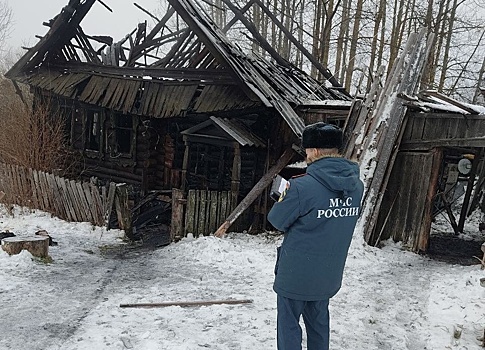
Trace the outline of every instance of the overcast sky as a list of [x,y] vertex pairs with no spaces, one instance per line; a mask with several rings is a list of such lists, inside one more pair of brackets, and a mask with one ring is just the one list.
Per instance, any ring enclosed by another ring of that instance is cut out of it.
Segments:
[[[82,27],[87,34],[94,35],[112,35],[116,41],[122,38],[132,30],[135,29],[138,23],[147,20],[151,20],[149,16],[134,6],[134,2],[153,13],[159,6],[160,0],[102,0],[113,10],[113,14],[98,2],[96,2],[81,24]],[[12,33],[7,43],[13,47],[28,46],[32,46],[39,40],[34,36],[39,35],[43,35],[47,32],[48,28],[41,23],[46,22],[55,17],[70,0],[6,0],[13,12],[14,21]]]

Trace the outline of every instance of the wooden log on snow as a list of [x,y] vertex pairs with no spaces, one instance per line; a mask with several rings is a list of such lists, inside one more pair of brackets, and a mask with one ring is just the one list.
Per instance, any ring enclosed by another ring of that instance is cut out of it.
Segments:
[[239,300],[235,300],[229,299],[231,300],[224,300],[202,301],[186,301],[172,302],[150,303],[128,304],[120,304],[120,308],[151,308],[160,307],[179,306],[183,307],[194,306],[192,307],[201,306],[217,305],[226,304],[245,304],[252,303],[252,300],[245,300],[247,299]]
[[44,258],[48,257],[49,237],[45,236],[19,237],[17,236],[15,237],[11,237],[5,238],[1,240],[1,245],[3,250],[10,255],[14,255],[19,254],[22,250],[26,250],[30,252],[33,256],[37,257]]

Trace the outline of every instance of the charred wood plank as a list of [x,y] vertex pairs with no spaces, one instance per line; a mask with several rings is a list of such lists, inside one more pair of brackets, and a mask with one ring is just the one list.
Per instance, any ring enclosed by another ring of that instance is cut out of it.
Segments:
[[[378,115],[384,113],[383,109],[390,107],[388,114],[389,118],[385,132],[380,133],[381,138],[377,140],[375,147],[378,155],[378,160],[374,171],[368,185],[364,206],[366,209],[371,206],[370,215],[364,218],[365,238],[367,242],[371,241],[375,232],[375,224],[377,220],[384,192],[395,160],[405,127],[406,120],[405,115],[406,109],[402,102],[397,99],[397,95],[402,92],[409,94],[413,94],[418,85],[423,68],[430,50],[431,44],[433,42],[431,34],[426,41],[426,32],[424,28],[419,34],[410,36],[410,40],[404,55],[399,64],[403,67],[402,71],[396,73],[394,84],[389,91],[385,92],[390,94],[386,102],[381,104],[375,112]],[[403,64],[406,60],[407,64]]]
[[152,66],[157,67],[166,67],[167,65],[170,61],[176,54],[179,50],[182,45],[188,40],[189,42],[193,38],[195,34],[187,28],[180,36],[180,37],[177,43],[172,46],[172,47],[166,56],[160,60],[154,63]]
[[27,72],[39,65],[43,61],[48,50],[54,51],[60,48],[69,42],[74,31],[91,8],[96,0],[87,0],[79,4],[78,2],[76,6],[71,2],[65,6],[59,15],[54,20],[47,34],[31,49],[7,72],[6,76],[12,78],[18,75],[20,71]]
[[[73,62],[66,66],[60,66],[52,65],[50,66],[53,71],[58,71],[60,76],[62,70],[64,73],[79,73],[99,75],[117,77],[121,78],[128,76],[141,78],[145,76],[149,76],[155,78],[182,78],[186,80],[202,80],[210,82],[220,82],[226,84],[235,85],[234,79],[228,71],[220,70],[207,70],[207,71],[191,68],[156,68],[152,67],[142,68],[117,67],[96,65],[82,62]],[[41,80],[46,80],[43,76]]]
[[145,308],[164,307],[177,306],[186,307],[193,306],[191,307],[204,306],[214,305],[229,304],[245,304],[252,303],[252,300],[215,300],[213,301],[179,301],[175,302],[153,303],[129,304],[120,304],[120,308]]
[[279,54],[267,41],[259,32],[254,24],[245,17],[241,12],[231,1],[227,0],[222,0],[231,10],[237,18],[238,20],[242,22],[260,44],[262,48],[266,50],[277,63],[284,67],[288,68],[292,68],[292,65],[285,59],[279,55]]

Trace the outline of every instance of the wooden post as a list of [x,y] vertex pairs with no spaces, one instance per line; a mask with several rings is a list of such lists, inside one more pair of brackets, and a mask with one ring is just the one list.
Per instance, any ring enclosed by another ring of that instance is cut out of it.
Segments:
[[116,190],[117,194],[115,202],[118,220],[118,223],[121,229],[125,231],[126,237],[131,240],[133,239],[133,233],[132,222],[131,211],[129,207],[128,196],[128,190],[127,185],[123,183],[124,184],[116,184]]
[[26,250],[30,252],[33,256],[43,258],[48,258],[49,236],[43,236],[21,237],[16,236],[12,237],[5,238],[1,241],[1,245],[3,250],[10,255],[14,255],[19,254],[22,250]]
[[183,231],[184,206],[186,202],[184,198],[183,191],[179,189],[174,188],[172,191],[172,210],[171,229],[170,233],[171,237],[171,241],[176,241],[180,239],[184,236]]
[[294,155],[295,151],[291,148],[286,149],[278,160],[258,182],[245,197],[226,219],[226,220],[218,229],[215,233],[215,236],[221,237],[225,234],[227,230],[234,222],[254,201],[258,196],[272,181],[275,175],[279,173],[288,163]]
[[189,143],[186,139],[186,136],[184,136],[185,146],[184,156],[183,161],[182,169],[181,182],[181,189],[184,193],[186,191],[187,173],[189,169],[189,163],[190,147]]
[[238,143],[235,143],[234,154],[233,164],[232,168],[231,189],[231,204],[232,208],[235,208],[237,204],[237,200],[239,192],[240,185],[241,163],[241,153],[240,148]]
[[116,189],[116,184],[112,182],[109,183],[109,188],[106,203],[106,205],[104,209],[105,213],[105,217],[106,227],[109,231],[110,227],[110,224],[112,212],[114,201]]
[[473,161],[472,166],[467,185],[465,196],[463,202],[459,220],[458,225],[458,232],[463,232],[464,226],[465,221],[468,210],[468,206],[470,201],[470,197],[472,193],[476,175],[479,163],[483,154],[483,148],[480,148],[478,152],[476,153]]

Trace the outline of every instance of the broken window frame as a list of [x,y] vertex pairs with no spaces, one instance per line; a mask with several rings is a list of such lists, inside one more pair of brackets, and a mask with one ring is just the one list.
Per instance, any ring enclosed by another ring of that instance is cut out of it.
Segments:
[[104,112],[100,109],[92,109],[85,108],[83,115],[83,139],[84,151],[88,154],[102,154],[104,129],[103,125],[104,123]]
[[[114,111],[110,113],[110,121],[109,132],[106,138],[106,152],[110,158],[114,158],[133,159],[136,149],[136,131],[138,123],[138,118],[132,115],[122,113]],[[123,147],[121,147],[119,139],[123,136],[124,142]],[[125,125],[123,122],[129,121],[131,121],[131,125]],[[129,142],[128,146],[125,145],[128,140]]]

